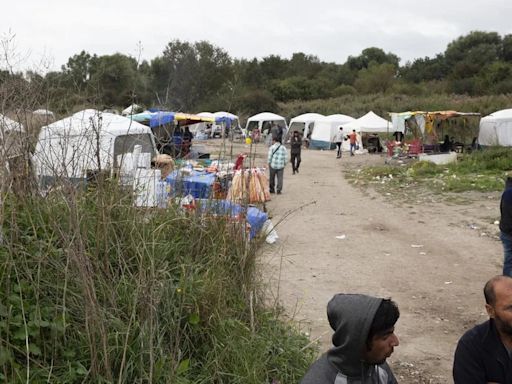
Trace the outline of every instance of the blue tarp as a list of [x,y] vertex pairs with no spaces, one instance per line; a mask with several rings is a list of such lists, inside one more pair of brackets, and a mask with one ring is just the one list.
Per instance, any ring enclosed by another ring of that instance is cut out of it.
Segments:
[[[228,215],[235,217],[243,213],[244,213],[245,208],[238,204],[225,200],[199,200],[198,207],[201,213],[206,213],[216,215]],[[261,229],[268,218],[268,215],[264,212],[255,207],[248,206],[245,214],[247,222],[250,224],[250,239],[254,238]]]
[[176,170],[167,176],[166,181],[171,186],[172,196],[185,196],[189,194],[196,198],[208,198],[211,196],[212,186],[215,180],[216,176],[211,173],[201,172],[192,170],[190,175],[185,176],[181,175],[180,170]]
[[231,127],[232,121],[235,120],[231,118],[226,116],[221,116],[223,117],[216,117],[215,119],[215,123],[218,124],[225,123],[226,127],[229,128]]
[[173,112],[158,112],[151,116],[150,123],[150,127],[153,128],[166,124],[173,122],[175,117],[175,113]]

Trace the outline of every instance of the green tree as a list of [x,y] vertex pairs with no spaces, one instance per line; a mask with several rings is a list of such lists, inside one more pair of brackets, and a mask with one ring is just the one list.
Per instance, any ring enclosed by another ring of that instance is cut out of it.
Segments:
[[226,82],[232,81],[233,74],[231,57],[223,50],[205,41],[192,44],[178,40],[169,42],[162,56],[154,59],[151,63],[151,69],[153,76],[153,86],[155,90],[158,104],[178,110],[192,110],[199,104],[207,100],[218,92]]
[[82,50],[79,54],[76,54],[68,59],[67,65],[62,66],[62,72],[68,75],[67,80],[71,82],[70,87],[73,86],[77,89],[81,91],[85,90],[86,87],[91,75],[91,69],[93,61],[96,59],[96,55],[92,56],[88,53]]
[[346,63],[348,67],[352,70],[358,71],[362,69],[368,68],[372,62],[379,64],[390,64],[397,68],[398,68],[400,60],[398,56],[392,53],[385,53],[382,49],[374,47],[370,47],[363,50],[359,56],[349,56]]
[[502,42],[502,58],[503,60],[508,62],[512,62],[512,34],[508,34],[503,37]]
[[134,58],[118,53],[115,54],[96,57],[91,60],[91,77],[89,83],[98,94],[100,103],[108,107],[115,106],[121,107],[131,104],[134,100],[135,92],[135,88],[137,81],[137,62]]
[[396,69],[394,65],[389,63],[381,64],[371,63],[369,67],[360,71],[359,76],[355,83],[355,87],[362,93],[383,93],[392,87],[395,81],[396,73]]

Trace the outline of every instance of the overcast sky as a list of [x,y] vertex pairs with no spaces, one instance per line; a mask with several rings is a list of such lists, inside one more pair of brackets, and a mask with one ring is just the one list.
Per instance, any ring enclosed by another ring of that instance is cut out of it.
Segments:
[[[168,42],[173,39],[191,41],[207,40],[226,50],[233,58],[260,58],[272,54],[288,57],[295,52],[317,55],[323,61],[344,63],[349,55],[356,56],[364,49],[373,46],[398,55],[402,62],[443,52],[449,42],[473,30],[494,31],[503,35],[512,33],[512,0],[434,0],[417,2],[409,0],[261,0],[257,1],[231,0],[136,0],[3,0],[10,4],[4,5],[0,31],[3,42],[14,35],[13,44],[9,44],[13,64],[19,69],[58,69],[71,56],[83,50],[100,55],[118,52],[129,55],[149,60],[161,54]],[[0,66],[5,66],[5,60],[0,58]]]

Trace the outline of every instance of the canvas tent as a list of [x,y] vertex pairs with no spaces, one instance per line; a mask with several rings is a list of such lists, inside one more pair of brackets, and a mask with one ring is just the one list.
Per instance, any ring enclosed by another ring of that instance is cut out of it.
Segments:
[[126,108],[120,113],[124,116],[126,116],[136,114],[137,112],[143,110],[141,109],[143,108],[136,104],[132,104]]
[[11,119],[1,114],[0,115],[0,139],[4,137],[8,132],[24,132],[24,128],[22,124]]
[[2,168],[3,169],[10,159],[18,156],[22,154],[22,148],[25,138],[25,130],[23,125],[1,114],[0,115],[0,173]]
[[334,114],[321,118],[315,122],[314,128],[310,138],[310,142],[309,149],[333,149],[335,146],[333,139],[340,126],[342,126],[355,120],[353,117],[341,114]]
[[[213,114],[215,119],[215,123],[214,128],[215,129],[220,129],[222,132],[222,125],[226,126],[228,129],[232,129],[241,130],[238,116],[228,112],[222,111],[218,111]],[[220,128],[216,128],[215,126],[217,126]]]
[[512,146],[512,109],[504,109],[506,110],[501,110],[484,117],[480,120],[478,140],[478,145],[489,146]]
[[290,123],[288,133],[286,140],[288,140],[289,136],[295,131],[299,131],[304,138],[308,137],[309,132],[313,130],[315,122],[324,117],[323,115],[316,113],[306,113],[295,117],[290,120]]
[[[196,114],[197,116],[205,118],[204,121],[199,121],[193,124],[189,124],[190,131],[196,135],[201,134],[205,134],[203,133],[207,130],[207,126],[211,127],[214,122],[215,117],[213,113],[209,112],[201,112]],[[211,137],[212,130],[208,132],[208,136]]]
[[259,132],[266,134],[270,129],[272,122],[282,127],[287,131],[288,129],[285,118],[279,115],[273,113],[267,112],[263,112],[250,117],[247,121],[246,128],[247,135],[254,129],[257,128],[261,131]]
[[348,132],[352,131],[352,129],[356,129],[356,131],[363,133],[382,133],[389,132],[392,128],[392,123],[389,121],[379,116],[372,111],[371,111],[363,116],[345,125],[344,124],[344,129]]
[[35,115],[37,115],[45,117],[52,118],[52,120],[55,116],[53,112],[47,109],[38,109],[31,112]]
[[151,159],[157,153],[153,135],[150,128],[125,117],[89,109],[78,112],[71,116],[41,128],[33,158],[36,174],[40,177],[43,185],[56,178],[67,178],[77,181],[87,178],[87,172],[96,172],[100,170],[112,170],[120,164],[117,164],[118,155],[133,152],[135,145],[141,145],[141,153],[147,153]]

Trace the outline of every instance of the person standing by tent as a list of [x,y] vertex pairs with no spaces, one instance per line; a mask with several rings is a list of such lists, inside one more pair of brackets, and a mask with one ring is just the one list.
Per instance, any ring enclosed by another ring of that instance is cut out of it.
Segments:
[[337,154],[336,158],[341,158],[342,156],[342,144],[344,139],[343,128],[344,127],[340,126],[338,131],[333,138],[334,143],[335,142],[337,149]]
[[503,275],[512,276],[512,178],[508,177],[505,182],[505,189],[501,196],[500,209],[501,216],[499,225],[500,231],[500,237],[504,250],[504,254]]
[[193,135],[190,131],[189,126],[185,126],[184,131],[182,138],[183,138],[182,147],[182,152],[183,156],[187,156],[190,152],[190,150],[192,145]]
[[294,131],[292,136],[290,140],[291,148],[290,152],[291,156],[291,159],[293,174],[298,173],[299,173],[299,168],[301,161],[301,159],[302,137],[298,131]]
[[350,148],[350,156],[354,156],[354,153],[356,149],[357,143],[357,134],[355,130],[355,129],[349,134]]
[[270,175],[269,182],[269,187],[270,193],[275,193],[276,189],[275,179],[277,176],[277,194],[281,194],[283,186],[284,169],[286,165],[287,159],[287,151],[284,145],[282,145],[280,141],[277,140],[277,138],[273,138],[273,145],[269,148],[268,155],[268,162]]

